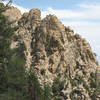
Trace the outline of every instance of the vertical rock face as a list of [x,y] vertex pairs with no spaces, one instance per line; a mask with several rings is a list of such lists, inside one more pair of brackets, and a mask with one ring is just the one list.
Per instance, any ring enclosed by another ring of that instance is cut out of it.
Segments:
[[[56,16],[52,15],[47,15],[46,18],[45,18],[41,20],[41,14],[40,10],[36,9],[31,9],[28,13],[24,13],[21,18],[17,21],[18,23],[19,28],[16,33],[17,35],[21,37],[21,42],[23,42],[24,43],[26,48],[25,52],[26,58],[26,65],[28,69],[34,70],[42,87],[44,86],[44,83],[49,85],[52,89],[52,93],[53,97],[52,100],[99,100],[99,96],[97,96],[93,99],[93,98],[90,91],[95,92],[91,87],[92,77],[95,73],[97,69],[98,63],[96,59],[95,54],[93,53],[89,44],[86,40],[79,35],[74,33],[74,31],[68,27],[65,27],[59,20]],[[96,72],[99,73],[99,72],[100,71]],[[32,90],[33,86],[31,89]]]
[[[89,93],[88,95],[87,91],[84,86],[85,84],[89,85],[89,81],[90,75],[91,73],[95,73],[96,69],[97,63],[94,53],[93,53],[89,44],[85,39],[81,38],[82,37],[77,34],[74,34],[74,31],[69,28],[70,27],[65,27],[57,18],[56,16],[52,15],[48,15],[47,17],[42,20],[40,24],[35,31],[34,36],[35,41],[33,43],[32,41],[33,53],[33,67],[37,73],[37,75],[41,84],[43,85],[45,83],[50,84],[53,88],[56,77],[57,78],[58,78],[63,86],[57,95],[54,91],[54,98],[52,99],[56,100],[59,96],[60,100],[67,100],[67,98],[70,99],[75,100],[75,99],[80,100],[90,100]],[[78,94],[74,91],[78,91],[81,93],[79,94]],[[72,99],[71,95],[72,96],[75,96],[74,99]],[[80,78],[80,79],[77,78],[81,77]],[[84,84],[82,83],[83,81],[84,83]],[[58,91],[57,89],[56,92]],[[60,92],[60,96],[59,94]],[[62,96],[61,94],[62,92]]]
[[26,66],[29,68],[31,66],[32,60],[32,55],[31,54],[32,50],[31,45],[33,37],[32,36],[36,28],[39,24],[41,19],[40,16],[41,18],[41,14],[40,10],[36,9],[31,9],[29,13],[24,13],[21,19],[19,20],[18,25],[19,25],[18,34],[22,37],[22,41],[25,43],[26,49],[25,53],[26,57]]

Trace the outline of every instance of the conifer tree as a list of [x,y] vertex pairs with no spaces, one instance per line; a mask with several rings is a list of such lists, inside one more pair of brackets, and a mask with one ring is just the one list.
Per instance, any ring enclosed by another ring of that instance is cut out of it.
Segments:
[[28,99],[27,92],[27,82],[25,70],[25,63],[24,48],[25,50],[24,44],[20,44],[20,46],[19,47],[12,50],[10,47],[12,41],[12,37],[13,38],[17,36],[13,33],[17,30],[17,27],[12,27],[12,23],[14,22],[9,22],[9,19],[5,16],[4,16],[3,12],[5,12],[9,7],[9,2],[6,6],[2,3],[0,3],[0,100],[28,100],[27,97]]
[[9,58],[10,52],[9,54],[10,48],[9,50],[10,42],[12,41],[10,41],[13,31],[14,33],[14,28],[11,28],[10,23],[7,19],[3,14],[3,13],[6,9],[6,8],[3,3],[0,3],[0,92],[4,91],[7,86],[6,82],[7,84],[7,80],[6,73],[8,62],[9,62]]

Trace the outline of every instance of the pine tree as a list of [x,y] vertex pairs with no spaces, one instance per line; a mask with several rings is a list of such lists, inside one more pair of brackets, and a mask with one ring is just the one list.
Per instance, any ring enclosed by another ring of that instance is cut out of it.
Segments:
[[11,28],[10,23],[7,19],[2,13],[6,10],[6,8],[3,3],[0,3],[0,92],[4,91],[7,86],[6,84],[7,82],[6,72],[8,61],[9,63],[9,58],[10,52],[9,54],[10,48],[9,49],[10,45],[11,40],[10,40],[12,36],[12,32],[13,33],[15,29],[13,28]]
[[17,30],[17,27],[12,27],[12,23],[14,22],[9,22],[8,18],[2,14],[4,13],[2,12],[6,12],[4,11],[9,8],[8,5],[8,3],[5,7],[3,3],[0,3],[0,100],[28,100],[27,97],[28,99],[27,86],[27,82],[25,70],[25,63],[24,48],[25,50],[24,44],[20,44],[20,46],[19,47],[12,50],[10,47],[12,41],[12,37],[13,38],[17,36],[13,33]]

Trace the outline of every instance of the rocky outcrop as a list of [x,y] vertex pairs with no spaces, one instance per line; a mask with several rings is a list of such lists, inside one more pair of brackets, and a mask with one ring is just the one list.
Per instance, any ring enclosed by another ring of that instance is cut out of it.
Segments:
[[19,9],[16,8],[12,6],[8,8],[4,13],[4,15],[5,15],[10,19],[8,20],[12,22],[13,21],[14,21],[14,25],[17,25],[18,20],[22,17],[22,15]]
[[[94,98],[95,87],[93,87],[93,77],[95,73],[99,74],[99,72],[97,69],[98,63],[96,59],[95,54],[93,53],[91,48],[88,42],[83,38],[79,35],[74,33],[74,31],[69,27],[64,26],[55,15],[47,15],[46,18],[45,18],[41,20],[41,14],[40,10],[36,9],[31,9],[28,13],[24,13],[21,17],[17,14],[19,17],[15,15],[18,20],[17,22],[19,27],[16,33],[17,35],[21,37],[21,42],[23,42],[24,43],[26,48],[25,52],[26,58],[26,66],[28,70],[30,69],[34,71],[38,78],[38,80],[41,86],[42,89],[45,84],[48,84],[52,90],[52,100],[99,100],[100,98],[96,95],[94,99],[93,96]],[[31,90],[34,90],[35,85],[34,87],[31,87]],[[34,82],[29,86],[33,86]],[[31,94],[35,92],[31,91],[30,90]],[[35,98],[35,95],[32,97]],[[99,80],[99,75],[98,78]],[[34,99],[37,100],[39,99]]]
[[[69,28],[70,27],[65,27],[57,18],[57,17],[53,15],[49,15],[41,21],[40,26],[38,26],[34,33],[33,38],[36,40],[32,41],[32,46],[33,52],[32,50],[33,58],[33,65],[32,65],[35,71],[36,72],[40,82],[43,86],[44,83],[50,84],[52,86],[54,85],[54,81],[57,77],[61,83],[64,82],[63,84],[63,88],[58,92],[62,93],[62,95],[58,93],[56,96],[54,91],[54,98],[52,99],[56,100],[59,97],[60,100],[70,100],[70,98],[73,100],[71,96],[77,95],[75,96],[77,97],[72,97],[80,100],[90,100],[89,94],[88,94],[86,89],[85,89],[84,84],[85,84],[89,85],[89,82],[88,82],[91,73],[95,73],[96,69],[97,63],[94,53],[93,53],[89,44],[87,41],[77,34],[74,34],[74,31]],[[77,94],[78,91],[81,94]],[[56,92],[58,91],[57,89]]]
[[25,53],[26,57],[26,66],[29,68],[31,65],[32,61],[32,57],[31,53],[32,51],[31,44],[33,39],[32,35],[34,32],[37,26],[39,25],[41,18],[40,19],[41,14],[40,10],[36,9],[31,9],[29,13],[24,13],[22,17],[18,22],[19,27],[18,32],[18,33],[22,38],[23,42],[25,43],[26,49]]

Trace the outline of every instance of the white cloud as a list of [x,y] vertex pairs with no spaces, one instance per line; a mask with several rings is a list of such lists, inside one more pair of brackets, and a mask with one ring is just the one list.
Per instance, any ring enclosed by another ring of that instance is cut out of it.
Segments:
[[44,17],[49,14],[54,14],[60,18],[74,18],[85,19],[89,19],[87,18],[92,19],[98,19],[96,18],[100,19],[100,12],[99,14],[100,8],[100,4],[95,5],[97,4],[95,4],[93,5],[82,4],[78,5],[78,8],[83,10],[81,11],[82,10],[78,11],[77,11],[73,9],[62,9],[64,10],[55,9],[51,8],[51,7],[44,11],[42,11],[42,17]]
[[21,12],[22,13],[30,11],[28,10],[30,9],[19,6],[15,4],[12,4],[12,6],[17,7]]
[[77,6],[81,7],[80,8],[93,9],[100,9],[100,4],[78,4]]
[[84,16],[82,17],[87,18],[96,19],[100,19],[100,12],[99,14],[100,8],[100,4],[93,4],[89,5],[85,4],[80,4],[79,7],[84,9],[84,11],[82,12]]
[[82,13],[73,11],[71,10],[66,10],[68,9],[61,10],[50,8],[49,7],[46,11],[42,11],[42,17],[43,19],[46,15],[51,14],[53,14],[57,16],[59,18],[72,18],[75,17],[73,18],[77,17],[81,17],[82,15]]

